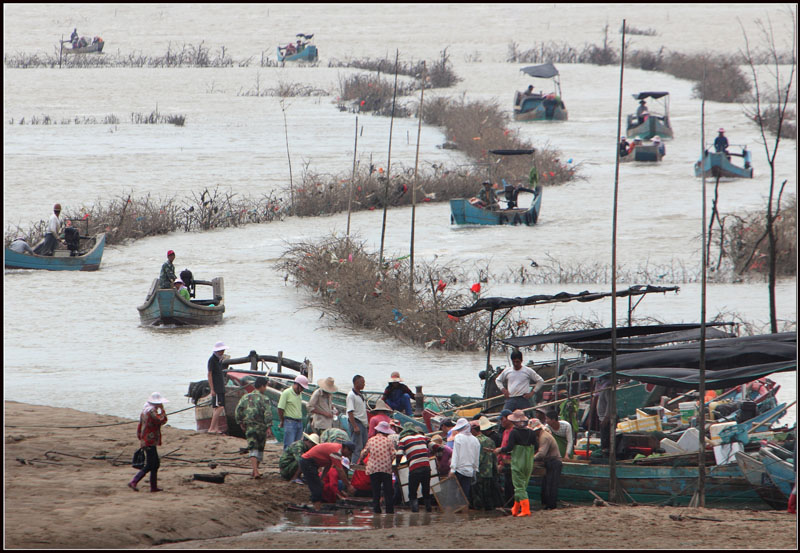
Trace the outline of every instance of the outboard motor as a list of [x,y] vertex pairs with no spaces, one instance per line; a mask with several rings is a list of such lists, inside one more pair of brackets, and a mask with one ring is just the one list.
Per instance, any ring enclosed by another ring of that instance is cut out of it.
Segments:
[[195,297],[195,285],[192,272],[188,269],[184,269],[184,270],[180,272],[179,276],[189,291],[190,293],[190,297]]
[[74,227],[66,227],[64,231],[65,241],[66,246],[70,251],[70,256],[75,256],[79,255],[80,241],[80,233],[78,229]]
[[745,148],[743,150],[744,167],[748,169],[751,167],[751,155],[750,151]]

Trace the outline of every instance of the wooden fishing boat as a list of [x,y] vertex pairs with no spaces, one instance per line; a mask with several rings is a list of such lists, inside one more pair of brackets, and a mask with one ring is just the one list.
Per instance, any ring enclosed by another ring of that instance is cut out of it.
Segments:
[[158,279],[154,279],[145,301],[142,305],[137,307],[140,316],[141,324],[148,326],[169,325],[207,325],[218,324],[222,322],[225,309],[223,278],[218,276],[210,281],[195,280],[193,284],[211,288],[212,296],[208,299],[191,299],[187,301],[174,289],[158,289]]
[[[659,162],[662,160],[663,156],[660,149],[657,145],[650,143],[652,144],[646,144],[638,145],[634,148],[633,157],[635,161],[644,162]],[[631,157],[630,155],[625,157]]]
[[80,47],[76,48],[74,47],[64,48],[63,51],[64,54],[77,54],[98,53],[102,53],[104,42],[101,38],[99,41],[88,45],[84,47]]
[[[751,158],[749,150],[744,147],[741,154],[731,153],[715,152],[705,151],[703,159],[696,162],[694,168],[696,177],[702,177],[705,172],[705,177],[746,178],[753,178],[753,168],[751,164]],[[744,165],[740,166],[736,165],[731,162],[731,156],[737,156],[742,158]]]
[[559,74],[558,70],[550,63],[540,65],[530,66],[520,69],[523,73],[536,78],[553,79],[554,91],[548,94],[528,94],[517,92],[515,96],[513,110],[513,118],[518,121],[566,121],[568,117],[568,112],[562,99]]
[[[299,52],[287,53],[287,48],[279,46],[277,48],[277,61],[283,63],[289,61],[315,62],[318,58],[318,51],[316,46],[307,42]],[[313,34],[307,35],[301,33],[296,35],[298,37],[309,41],[313,38]]]
[[760,458],[764,465],[765,470],[776,487],[788,498],[796,482],[795,464],[795,460],[791,458],[792,453],[772,445],[763,445],[759,451]]
[[6,247],[4,263],[5,268],[14,269],[69,270],[92,271],[99,270],[105,245],[105,233],[94,236],[79,236],[80,242],[72,249],[56,249],[52,256],[21,254]]
[[[616,461],[616,475],[624,496],[641,504],[684,506],[689,504],[697,487],[698,466],[671,466],[667,463],[676,461],[689,462],[692,458],[696,461],[697,453],[686,455],[664,456],[659,458],[661,464],[655,466],[634,461]],[[706,466],[705,497],[707,506],[734,508],[766,508],[767,506],[748,482],[736,463],[721,465],[713,465],[713,456],[707,456],[711,466]],[[593,502],[592,492],[608,501],[609,464],[595,464],[588,461],[563,461],[558,493],[560,500],[568,502]],[[536,463],[527,491],[531,497],[538,498],[541,493],[541,483],[544,472],[544,467]]]
[[768,504],[775,509],[783,510],[787,509],[788,499],[775,485],[766,471],[763,462],[755,455],[742,451],[737,451],[736,456],[737,464],[747,480],[759,496]]
[[526,208],[503,209],[491,210],[478,206],[478,198],[463,199],[450,199],[451,217],[451,224],[461,225],[465,224],[486,225],[523,225],[531,226],[537,223],[540,211],[542,194],[542,186],[535,189],[530,206]]
[[655,135],[665,139],[669,139],[673,138],[673,131],[671,127],[669,115],[669,92],[654,92],[649,91],[636,93],[633,98],[641,101],[650,98],[663,101],[663,113],[649,113],[645,120],[640,122],[636,114],[629,114],[627,117],[626,136],[630,138],[638,137],[644,140],[652,139]]

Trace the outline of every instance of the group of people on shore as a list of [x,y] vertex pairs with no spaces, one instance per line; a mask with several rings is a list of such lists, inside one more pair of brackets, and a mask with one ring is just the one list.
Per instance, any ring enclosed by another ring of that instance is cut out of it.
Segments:
[[[391,417],[396,410],[411,417],[413,393],[397,372],[392,373],[382,396],[370,410],[364,393],[365,377],[354,375],[344,408],[348,423],[343,425],[332,396],[339,391],[333,377],[321,378],[306,405],[308,417],[303,416],[302,393],[309,388],[308,378],[300,374],[281,392],[276,408],[283,435],[283,452],[278,463],[281,478],[308,486],[314,510],[348,497],[371,497],[374,513],[393,513],[396,505],[404,502],[399,468],[407,468],[407,500],[412,512],[433,510],[433,478],[455,478],[471,508],[485,510],[511,505],[514,516],[530,516],[530,499],[527,491],[534,463],[541,463],[546,470],[542,485],[542,506],[556,509],[561,460],[573,454],[573,428],[568,422],[560,420],[557,410],[537,411],[530,419],[526,414],[544,381],[532,368],[523,366],[521,352],[512,352],[512,364],[495,380],[506,399],[501,413],[493,421],[478,413],[472,420],[443,418],[437,431],[426,433],[422,423],[408,421],[404,425]],[[268,379],[257,375],[252,392],[245,394],[234,408],[235,418],[246,438],[253,478],[262,478],[259,469],[267,439],[273,437],[273,405],[266,393]],[[149,471],[152,491],[160,491],[157,485],[158,455],[155,447],[161,444],[160,427],[168,421],[162,404],[168,400],[153,392],[141,414],[137,435],[146,455],[146,464],[127,485],[138,492],[137,484]],[[208,362],[208,381],[213,414],[208,433],[222,433],[221,421],[225,415],[224,355],[227,345],[217,341]],[[565,445],[561,447],[553,436],[560,436]]]

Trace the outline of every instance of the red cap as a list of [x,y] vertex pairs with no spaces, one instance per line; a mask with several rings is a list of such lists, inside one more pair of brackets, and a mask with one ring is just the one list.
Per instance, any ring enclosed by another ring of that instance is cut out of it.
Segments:
[[175,255],[175,252],[173,250],[169,250],[167,253],[167,256],[174,255]]

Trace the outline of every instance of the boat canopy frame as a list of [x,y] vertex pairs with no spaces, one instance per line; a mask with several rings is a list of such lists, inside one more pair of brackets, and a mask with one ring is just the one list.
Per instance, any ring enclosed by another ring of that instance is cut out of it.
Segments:
[[[670,93],[666,91],[646,91],[632,94],[632,97],[637,100],[644,100],[648,98],[652,98],[658,101],[663,105],[664,109],[663,117],[669,119],[669,107]],[[658,113],[653,115],[659,115]]]
[[560,75],[558,71],[552,63],[546,63],[544,64],[529,66],[521,68],[520,71],[531,77],[546,79],[553,79],[554,84],[557,91],[557,94],[560,98],[562,95],[560,81]]

